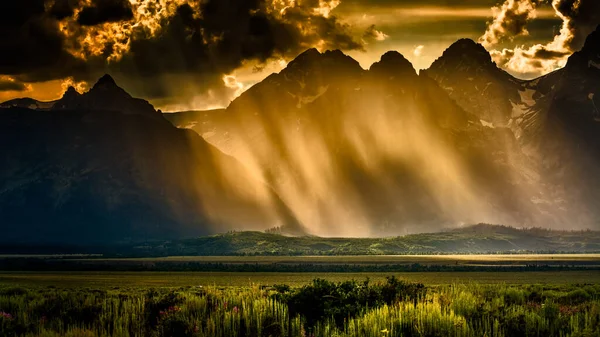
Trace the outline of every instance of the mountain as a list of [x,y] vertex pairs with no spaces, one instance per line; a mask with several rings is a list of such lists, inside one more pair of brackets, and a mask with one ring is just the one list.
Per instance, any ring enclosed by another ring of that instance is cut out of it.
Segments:
[[225,110],[197,113],[198,119],[194,120],[189,113],[167,117],[180,127],[190,127],[225,152],[235,157],[260,175],[274,187],[311,234],[324,235],[377,236],[419,232],[426,226],[430,229],[481,221],[517,224],[535,224],[554,221],[551,207],[532,203],[543,193],[531,177],[531,164],[521,151],[518,142],[509,128],[493,127],[474,111],[467,110],[426,73],[418,75],[409,61],[397,52],[388,52],[368,70],[363,70],[356,61],[339,51],[320,52],[312,49],[301,54],[279,73],[271,75],[242,94]]
[[[599,116],[596,103],[600,88],[600,32],[591,34],[582,50],[573,54],[565,68],[531,81],[518,80],[496,66],[484,47],[470,40],[457,40],[430,68],[418,74],[402,54],[390,50],[367,70],[342,52],[309,49],[290,62],[281,72],[272,74],[243,93],[225,109],[162,114],[145,101],[133,98],[106,75],[87,93],[79,94],[72,88],[46,112],[15,108],[3,110],[0,140],[15,145],[4,150],[0,190],[0,210],[19,228],[21,222],[42,224],[45,217],[69,224],[63,233],[76,233],[84,218],[96,221],[91,228],[113,223],[112,237],[173,237],[234,229],[260,229],[283,225],[288,231],[323,236],[389,236],[423,232],[481,222],[569,229],[599,228],[600,218],[596,202],[600,197]],[[48,237],[54,231],[39,226],[34,230]],[[28,205],[41,205],[41,211],[25,212]],[[75,216],[72,209],[84,210]],[[114,217],[102,220],[107,213]]]
[[292,230],[300,230],[296,221],[272,189],[257,180],[238,162],[207,143],[194,132],[175,128],[146,101],[133,98],[117,85],[111,77],[105,76],[88,92],[81,95],[69,89],[50,111],[38,111],[22,108],[0,109],[0,143],[7,144],[0,151],[0,228],[3,233],[0,242],[7,243],[100,244],[175,239],[241,228],[265,229],[274,226],[283,226]]
[[112,111],[127,114],[143,116],[155,119],[159,121],[165,121],[160,112],[156,111],[150,103],[142,99],[138,99],[134,98],[123,89],[119,87],[110,75],[105,75],[95,84],[91,90],[86,93],[79,95],[73,88],[69,88],[62,99],[58,100],[53,106],[53,110],[91,110]]
[[597,201],[600,197],[600,181],[597,177],[600,167],[600,115],[597,106],[600,93],[600,33],[600,27],[588,37],[582,50],[575,53],[570,57],[565,67],[534,81],[530,84],[536,91],[536,100],[530,111],[521,118],[514,121],[513,127],[523,147],[531,157],[539,161],[541,173],[547,177],[548,181],[556,186],[557,194],[567,201],[565,206],[577,211],[578,217],[574,220],[596,224],[600,224],[600,215],[597,210]]
[[51,109],[55,102],[56,101],[44,102],[40,101],[30,98],[19,98],[0,103],[0,108],[6,108],[17,107],[30,109],[37,110],[47,110]]
[[527,96],[528,92],[523,85],[524,81],[519,80],[497,67],[483,46],[469,39],[461,39],[452,45],[423,73],[436,81],[462,108],[478,117],[483,121],[500,126],[506,125],[513,116],[520,114],[520,109],[532,98]]
[[174,113],[163,113],[164,118],[166,119],[174,125],[181,128],[194,130],[204,138],[205,140],[221,149],[226,148],[229,137],[220,133],[219,127],[223,124],[222,120],[227,118],[226,109],[214,109],[216,110],[198,111],[186,111]]
[[[600,41],[600,27],[588,37],[582,50],[574,53],[564,68],[531,81],[518,80],[496,67],[482,47],[469,40],[460,40],[448,49],[425,73],[432,78],[462,107],[489,122],[489,113],[499,116],[492,125],[510,128],[529,166],[515,170],[526,176],[541,192],[531,200],[538,206],[546,205],[553,209],[544,211],[555,216],[554,222],[569,226],[596,228],[600,222],[600,215],[597,211],[596,201],[600,196],[600,182],[594,175],[600,168],[600,160],[597,155],[600,150],[600,117],[595,103],[600,86],[599,51]],[[488,93],[488,88],[498,89]]]

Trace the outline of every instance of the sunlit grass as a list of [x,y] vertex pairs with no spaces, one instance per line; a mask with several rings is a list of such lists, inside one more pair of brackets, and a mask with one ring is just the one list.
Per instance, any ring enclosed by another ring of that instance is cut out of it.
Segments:
[[[299,288],[288,290],[263,286],[223,287],[211,286],[207,287],[193,286],[152,290],[146,287],[115,287],[108,289],[79,288],[69,289],[42,287],[14,287],[0,286],[0,336],[204,336],[208,337],[251,336],[263,337],[306,336],[348,337],[419,336],[598,336],[600,332],[600,285],[488,285],[467,282],[427,288],[424,294],[357,310],[357,316],[348,316],[341,324],[332,317],[323,317],[314,325],[308,324],[305,317],[291,314],[285,295],[297,293]],[[310,304],[316,301],[307,294],[298,297]],[[360,283],[349,284],[360,291],[366,286]]]
[[177,287],[193,285],[198,286],[251,286],[269,284],[288,284],[292,286],[301,286],[311,282],[315,278],[320,278],[338,282],[354,279],[364,279],[368,277],[374,281],[384,281],[386,276],[394,275],[406,280],[414,282],[422,282],[429,285],[443,285],[470,282],[485,284],[568,284],[576,281],[580,283],[600,283],[600,271],[566,271],[548,272],[543,272],[425,272],[391,273],[380,272],[374,273],[296,273],[280,272],[276,273],[260,272],[0,272],[0,286],[16,286],[41,287],[54,286],[60,288],[72,288],[89,287],[103,289],[115,287]]

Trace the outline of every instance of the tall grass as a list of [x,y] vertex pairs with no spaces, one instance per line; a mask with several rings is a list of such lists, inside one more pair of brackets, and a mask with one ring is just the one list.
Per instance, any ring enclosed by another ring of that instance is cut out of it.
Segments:
[[[417,297],[405,298],[399,297],[389,303],[370,301],[361,309],[327,308],[323,313],[336,312],[337,316],[325,316],[310,320],[303,316],[290,313],[287,299],[293,298],[295,307],[303,297],[309,305],[319,300],[306,296],[303,292],[320,295],[328,307],[342,302],[348,308],[348,300],[325,301],[330,296],[307,288],[267,287],[193,287],[152,290],[140,288],[101,290],[83,289],[70,290],[50,288],[0,288],[0,336],[63,336],[74,337],[113,336],[117,337],[134,336],[144,337],[167,336],[238,337],[245,336],[268,337],[305,337],[320,336],[333,337],[444,336],[503,337],[536,336],[579,337],[600,336],[600,285],[545,286],[521,286],[466,284],[456,284],[427,289]],[[352,294],[365,294],[372,297],[374,290],[366,283],[355,283],[362,291],[352,290]],[[347,295],[341,289],[349,289],[348,284],[339,284],[334,293],[338,299]],[[344,318],[340,323],[340,309]]]

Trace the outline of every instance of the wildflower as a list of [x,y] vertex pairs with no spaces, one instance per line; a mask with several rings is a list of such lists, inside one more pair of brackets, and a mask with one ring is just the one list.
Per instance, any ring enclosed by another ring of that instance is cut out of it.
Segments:
[[10,313],[2,312],[4,311],[0,312],[0,317],[1,317],[8,320],[12,320],[13,318],[13,317]]
[[381,334],[382,333],[386,334],[389,333],[388,329],[383,329],[385,330],[381,330]]
[[181,311],[181,308],[177,306],[172,306],[168,308],[168,312],[177,312]]
[[194,334],[195,333],[198,333],[199,332],[199,328],[197,324],[196,324],[193,329]]
[[239,310],[237,306],[234,306],[233,308],[233,312],[236,313],[238,313]]
[[47,318],[44,314],[43,316],[41,316],[40,320],[40,324],[45,324],[47,322]]
[[226,300],[224,303],[224,308],[227,309],[228,303]]

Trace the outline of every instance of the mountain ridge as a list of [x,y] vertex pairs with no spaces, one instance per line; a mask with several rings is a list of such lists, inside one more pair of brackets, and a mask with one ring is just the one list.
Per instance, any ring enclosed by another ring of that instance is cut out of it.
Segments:
[[[224,154],[192,131],[175,128],[147,102],[130,96],[111,79],[105,77],[87,93],[77,94],[70,89],[51,111],[38,111],[15,107],[0,110],[0,139],[7,144],[12,142],[15,146],[3,148],[0,154],[3,163],[0,167],[0,227],[5,233],[0,240],[2,244],[19,242],[23,244],[40,242],[97,244],[111,242],[135,242],[159,238],[181,238],[225,230],[242,222],[257,229],[274,225],[289,226],[291,232],[302,230],[271,188],[258,181],[235,159]],[[259,198],[266,198],[263,205]]]
[[[16,108],[2,112],[9,121],[4,130],[15,139],[37,139],[36,144],[48,143],[65,155],[71,148],[83,158],[67,155],[66,163],[57,155],[30,148],[20,149],[28,156],[22,164],[19,150],[8,150],[5,184],[0,186],[6,205],[25,205],[29,202],[19,184],[9,180],[15,175],[48,205],[63,205],[74,197],[56,192],[56,185],[67,191],[81,182],[64,177],[65,168],[97,174],[104,169],[113,170],[122,180],[109,183],[103,175],[90,187],[90,191],[108,186],[134,192],[139,201],[137,211],[123,215],[127,218],[139,217],[143,208],[169,200],[179,211],[165,217],[156,216],[155,228],[201,205],[202,212],[193,212],[200,222],[210,223],[210,215],[225,216],[231,225],[211,227],[218,231],[237,226],[270,227],[281,220],[297,233],[327,236],[377,236],[444,228],[482,221],[522,226],[573,227],[594,227],[600,218],[593,203],[600,195],[600,184],[594,175],[600,165],[593,155],[600,145],[593,108],[600,83],[587,69],[594,68],[595,49],[588,46],[570,58],[570,66],[533,81],[519,80],[497,67],[483,47],[471,40],[462,39],[453,44],[427,69],[417,75],[411,63],[401,54],[390,50],[367,70],[341,51],[306,50],[284,68],[241,94],[227,109],[171,115],[159,113],[149,102],[133,98],[106,74],[88,92],[81,94],[70,88],[54,105],[51,117]],[[34,156],[47,155],[52,164],[43,178],[43,190],[37,190],[40,178],[23,168],[35,165]],[[44,128],[37,129],[34,120],[63,131],[59,140]],[[96,137],[92,127],[99,125],[112,140]],[[266,188],[259,197],[254,180],[265,182]],[[113,119],[124,126],[111,134]],[[64,131],[65,124],[88,133]],[[224,173],[241,178],[231,185]],[[80,149],[97,147],[98,156]],[[101,196],[111,199],[116,193],[112,190]],[[33,120],[17,116],[25,111]],[[588,44],[596,41],[598,35],[591,35]],[[87,174],[74,174],[84,182]],[[195,130],[171,130],[175,126]],[[11,212],[10,206],[0,211]],[[139,196],[146,194],[152,201]]]

